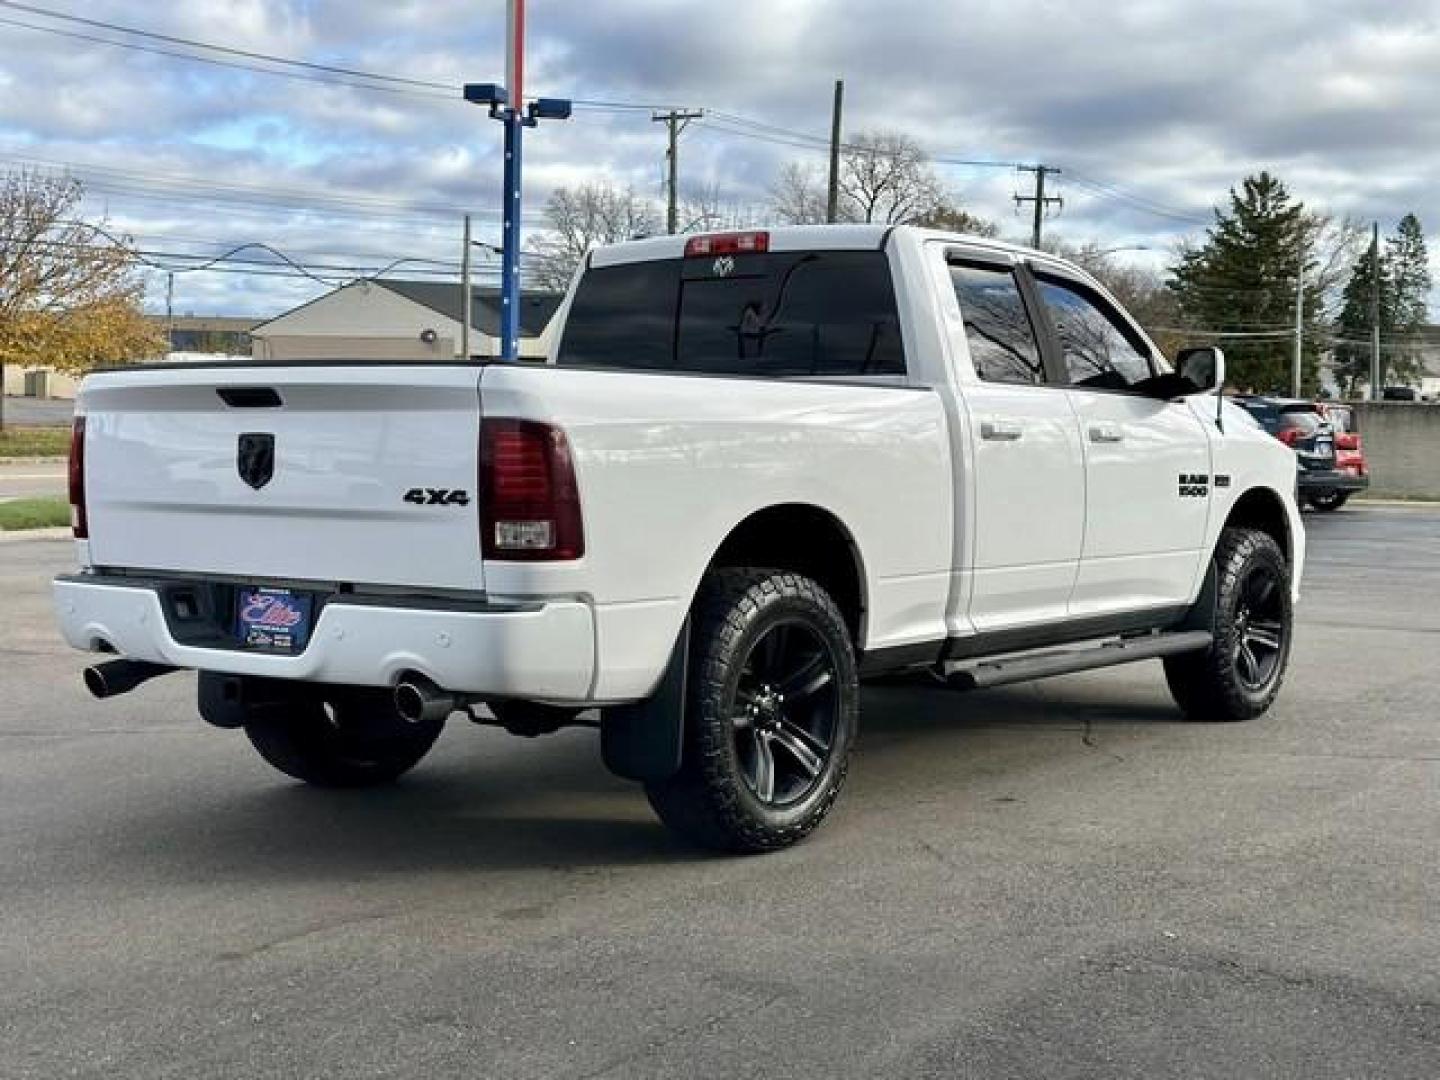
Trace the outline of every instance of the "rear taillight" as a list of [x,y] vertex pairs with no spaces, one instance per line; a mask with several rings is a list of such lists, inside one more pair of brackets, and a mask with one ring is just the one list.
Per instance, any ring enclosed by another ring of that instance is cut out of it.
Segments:
[[68,488],[73,534],[76,539],[88,539],[88,526],[85,483],[85,443],[86,421],[84,415],[74,416],[68,466]]
[[545,423],[513,419],[487,419],[482,422],[480,469],[482,557],[497,560],[553,561],[579,559],[584,553],[583,529],[579,496],[569,444],[563,430]]
[[726,255],[764,253],[768,251],[770,237],[768,232],[762,231],[740,232],[692,236],[687,242],[684,253],[686,258]]
[[1340,433],[1336,435],[1335,443],[1337,450],[1356,451],[1360,451],[1360,435],[1353,433]]
[[1277,431],[1277,438],[1288,446],[1294,446],[1300,434],[1298,429],[1290,428]]

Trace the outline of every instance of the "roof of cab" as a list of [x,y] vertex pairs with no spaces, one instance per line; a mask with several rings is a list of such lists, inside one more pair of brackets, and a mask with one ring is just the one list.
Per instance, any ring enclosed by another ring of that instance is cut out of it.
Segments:
[[903,232],[911,235],[918,241],[931,240],[952,241],[970,247],[1039,259],[1063,265],[1063,261],[1045,253],[990,238],[903,225],[867,224],[827,224],[765,227],[741,230],[716,230],[703,234],[685,234],[654,237],[597,247],[592,251],[590,265],[598,267],[645,261],[683,257],[686,242],[696,235],[714,235],[735,232],[765,232],[769,234],[769,251],[879,249],[892,232]]

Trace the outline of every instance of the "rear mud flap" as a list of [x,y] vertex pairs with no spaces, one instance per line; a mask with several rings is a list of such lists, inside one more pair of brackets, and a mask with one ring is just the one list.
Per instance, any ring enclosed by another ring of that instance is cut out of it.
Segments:
[[601,740],[603,761],[608,769],[617,776],[635,781],[652,782],[667,779],[679,770],[683,754],[685,710],[690,624],[687,618],[656,690],[647,700],[606,709],[602,713]]

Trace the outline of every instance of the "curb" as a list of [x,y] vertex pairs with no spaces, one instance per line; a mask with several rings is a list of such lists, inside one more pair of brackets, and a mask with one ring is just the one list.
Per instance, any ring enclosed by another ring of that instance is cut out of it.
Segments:
[[68,526],[60,526],[18,530],[0,531],[0,545],[27,540],[38,540],[45,541],[73,539],[72,529]]
[[1418,509],[1433,509],[1440,508],[1440,500],[1426,499],[1402,499],[1379,497],[1375,498],[1357,498],[1353,500],[1354,504],[1375,507],[1407,508]]

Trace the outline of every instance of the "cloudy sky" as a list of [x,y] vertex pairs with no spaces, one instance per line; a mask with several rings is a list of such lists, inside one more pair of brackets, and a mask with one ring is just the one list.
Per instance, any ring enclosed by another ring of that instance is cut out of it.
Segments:
[[[1010,199],[1033,181],[1007,163],[1043,162],[1064,170],[1055,185],[1065,204],[1046,227],[1071,242],[1150,249],[1115,256],[1161,266],[1175,241],[1203,230],[1211,208],[1244,174],[1268,167],[1309,204],[1391,226],[1406,211],[1440,227],[1440,0],[1173,0],[1167,3],[1084,0],[726,0],[530,0],[529,92],[599,103],[527,136],[527,228],[555,186],[602,176],[660,196],[665,134],[647,107],[671,105],[709,110],[682,138],[682,187],[713,187],[737,206],[761,205],[777,168],[791,160],[823,165],[833,79],[846,79],[846,131],[899,128],[924,145],[959,202],[1018,238],[1028,229]],[[332,282],[401,258],[429,259],[408,269],[441,273],[459,257],[461,212],[473,211],[482,237],[498,239],[500,129],[452,90],[464,81],[502,81],[503,0],[40,0],[0,3],[0,155],[6,167],[72,171],[88,184],[87,211],[103,215],[166,266],[189,266],[241,243],[265,242]],[[325,289],[251,251],[239,256],[256,262],[175,275],[176,312],[274,314]],[[388,76],[382,81],[263,59],[262,55]],[[164,306],[164,274],[154,273],[149,304]]]

